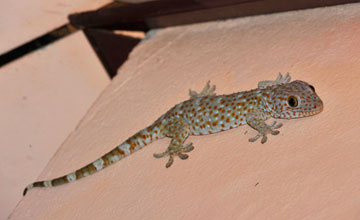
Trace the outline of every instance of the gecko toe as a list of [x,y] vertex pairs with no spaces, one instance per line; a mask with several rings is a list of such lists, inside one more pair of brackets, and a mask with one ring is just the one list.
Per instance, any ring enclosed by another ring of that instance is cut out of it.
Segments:
[[179,153],[178,155],[181,160],[185,160],[189,158],[190,157],[186,154]]
[[192,143],[187,144],[185,147],[182,148],[181,152],[190,152],[195,149],[194,148],[194,147]]
[[155,153],[152,155],[156,158],[161,158],[168,155],[168,152],[164,151],[166,152],[160,153]]
[[262,136],[259,134],[258,133],[255,137],[249,138],[249,142],[254,142],[260,138]]
[[277,123],[277,121],[273,121],[269,127],[272,129],[276,129],[281,128],[283,124],[281,123]]
[[275,130],[277,131],[271,131],[271,134],[273,135],[277,135],[281,132],[279,131]]
[[174,160],[172,155],[170,155],[168,162],[166,164],[166,168],[168,168],[173,164]]
[[263,135],[263,137],[261,141],[262,144],[266,143],[267,139],[267,136],[265,135]]
[[278,129],[281,128],[283,124],[281,123],[278,124],[271,127],[274,129]]

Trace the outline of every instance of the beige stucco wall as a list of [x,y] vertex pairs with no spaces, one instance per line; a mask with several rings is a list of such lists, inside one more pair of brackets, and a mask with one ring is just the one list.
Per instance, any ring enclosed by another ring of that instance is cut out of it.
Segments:
[[201,90],[208,79],[217,86],[217,94],[230,93],[254,88],[260,80],[276,78],[278,72],[291,72],[293,79],[301,79],[314,85],[325,106],[324,112],[314,117],[285,121],[279,136],[271,136],[266,144],[247,142],[256,132],[246,126],[217,134],[199,137],[191,137],[187,140],[194,143],[195,149],[187,161],[176,161],[170,169],[165,168],[166,159],[154,159],[151,154],[165,150],[169,139],[160,140],[102,172],[74,183],[51,189],[32,189],[17,207],[9,219],[265,219],[360,219],[360,141],[357,137],[360,131],[358,110],[360,105],[359,85],[360,81],[360,4],[347,5],[245,18],[163,29],[151,32],[148,36],[133,52],[128,62],[120,69],[117,77],[105,90],[80,123],[77,130],[62,145],[39,178],[44,179],[56,177],[72,171],[97,158],[133,134],[151,123],[175,104],[188,98],[188,88]]
[[0,157],[0,219],[5,219],[11,212],[22,197],[21,192],[27,184],[37,178],[54,154],[70,133],[75,132],[75,128],[97,97],[110,81],[104,69],[83,33],[77,32],[50,45],[0,68]]

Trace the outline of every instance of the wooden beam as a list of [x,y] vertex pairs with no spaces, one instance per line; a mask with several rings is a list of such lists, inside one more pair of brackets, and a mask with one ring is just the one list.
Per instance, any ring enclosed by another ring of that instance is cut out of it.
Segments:
[[81,28],[103,28],[112,29],[135,30],[147,31],[152,28],[157,28],[195,23],[223,19],[272,13],[336,5],[357,2],[359,0],[295,0],[291,1],[285,0],[161,0],[137,4],[123,4],[119,7],[103,8],[95,11],[91,11],[70,15],[69,19],[72,24]]

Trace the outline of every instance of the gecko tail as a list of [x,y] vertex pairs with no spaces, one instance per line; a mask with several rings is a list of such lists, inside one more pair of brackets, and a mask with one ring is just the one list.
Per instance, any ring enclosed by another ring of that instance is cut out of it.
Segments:
[[61,185],[72,182],[95,173],[119,161],[129,155],[141,149],[155,140],[159,139],[164,137],[160,133],[159,127],[155,125],[152,125],[140,131],[112,150],[93,162],[67,175],[57,178],[50,180],[34,182],[26,187],[23,192],[23,196],[25,196],[29,190],[35,187],[52,187]]
[[23,192],[23,196],[25,196],[28,190],[32,188],[33,187],[33,183],[31,184],[30,184],[25,188]]
[[30,184],[25,188],[23,192],[23,196],[25,196],[28,190],[29,190],[34,187],[45,187],[44,182],[46,181],[37,181],[39,182],[35,182]]

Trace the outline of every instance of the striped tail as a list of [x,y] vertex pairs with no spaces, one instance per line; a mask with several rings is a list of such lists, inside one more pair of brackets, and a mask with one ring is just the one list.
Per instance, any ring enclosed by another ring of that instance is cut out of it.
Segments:
[[142,148],[153,141],[164,137],[160,132],[159,126],[155,125],[151,125],[137,133],[118,146],[95,161],[79,169],[74,172],[64,176],[55,179],[44,181],[39,181],[28,185],[24,190],[23,195],[25,196],[28,190],[34,187],[50,187],[57,186],[71,182],[82,178],[90,175],[105,168]]

